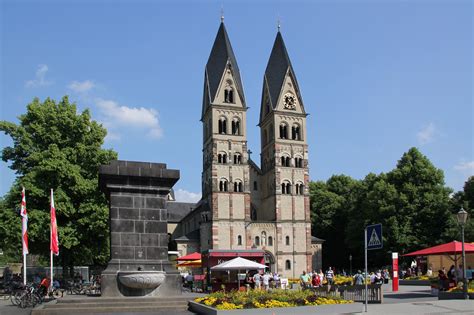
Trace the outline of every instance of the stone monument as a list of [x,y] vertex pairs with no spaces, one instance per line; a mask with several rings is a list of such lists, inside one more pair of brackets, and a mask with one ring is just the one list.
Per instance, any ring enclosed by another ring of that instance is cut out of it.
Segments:
[[99,185],[109,201],[110,213],[110,222],[111,258],[106,269],[102,273],[101,291],[103,297],[142,296],[158,297],[181,294],[181,276],[168,260],[167,208],[166,206],[168,193],[179,178],[179,171],[165,168],[167,164],[124,161],[115,160],[108,165],[101,166],[99,170]]

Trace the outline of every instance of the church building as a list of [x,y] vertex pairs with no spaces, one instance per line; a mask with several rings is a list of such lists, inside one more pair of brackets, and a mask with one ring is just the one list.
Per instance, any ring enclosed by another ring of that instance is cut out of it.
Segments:
[[307,271],[321,267],[321,240],[311,235],[307,131],[306,133],[307,116],[295,72],[293,68],[280,30],[278,30],[264,75],[259,123],[261,142],[261,156],[258,164],[250,158],[250,151],[247,145],[247,105],[239,68],[225,26],[222,20],[205,69],[201,120],[203,128],[202,198],[180,221],[172,236],[183,255],[193,251],[220,250],[238,251],[243,250],[260,250],[265,252],[265,261],[271,271],[278,272],[285,277],[297,277],[303,269]]

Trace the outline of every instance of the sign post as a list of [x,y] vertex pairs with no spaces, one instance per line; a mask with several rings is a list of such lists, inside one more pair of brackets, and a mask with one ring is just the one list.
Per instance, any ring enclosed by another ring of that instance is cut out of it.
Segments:
[[368,285],[367,281],[368,269],[367,256],[368,250],[374,250],[383,248],[382,229],[382,225],[380,224],[368,225],[364,230],[364,236],[365,258],[365,312],[367,312],[368,298]]
[[393,272],[392,287],[392,291],[397,293],[399,284],[398,267],[398,254],[397,252],[393,252],[392,255],[392,268]]

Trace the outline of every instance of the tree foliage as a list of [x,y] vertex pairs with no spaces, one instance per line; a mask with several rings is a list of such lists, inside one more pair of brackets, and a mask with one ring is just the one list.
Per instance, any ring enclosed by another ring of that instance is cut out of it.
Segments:
[[4,253],[17,259],[21,254],[21,221],[14,209],[19,207],[21,196],[21,186],[25,186],[29,219],[28,228],[30,253],[49,256],[49,203],[50,189],[54,189],[60,247],[59,259],[64,266],[84,264],[103,264],[107,261],[109,252],[108,237],[108,210],[105,198],[98,189],[98,166],[118,157],[114,151],[101,149],[107,132],[101,125],[92,120],[88,109],[78,114],[75,103],[70,103],[67,96],[58,102],[48,98],[43,102],[36,98],[27,106],[27,112],[19,117],[19,124],[0,120],[0,130],[13,139],[13,145],[3,148],[1,156],[4,162],[11,162],[10,168],[16,172],[17,177],[10,190],[0,202],[0,237],[5,243]]
[[[354,266],[363,266],[364,256],[364,227],[370,224],[382,223],[384,248],[370,253],[369,258],[371,263],[379,266],[390,264],[390,252],[404,253],[452,240],[453,228],[453,200],[450,196],[451,190],[444,185],[444,173],[435,167],[417,148],[411,148],[408,152],[404,153],[393,170],[385,174],[369,174],[361,181],[342,175],[333,176],[326,182],[310,183],[310,194],[313,225],[313,234],[326,240],[323,246],[323,264],[348,268],[350,254],[353,258]],[[471,178],[464,190],[471,189]],[[462,194],[461,200],[470,199]]]

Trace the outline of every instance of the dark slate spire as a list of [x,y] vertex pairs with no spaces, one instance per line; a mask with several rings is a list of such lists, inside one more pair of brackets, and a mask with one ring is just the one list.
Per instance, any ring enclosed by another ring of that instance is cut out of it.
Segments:
[[289,71],[295,84],[295,89],[300,100],[299,90],[295,74],[282,37],[281,33],[278,28],[277,36],[274,43],[269,61],[265,73],[265,79],[268,89],[271,104],[273,109],[276,109],[281,90],[282,89],[287,72]]
[[246,107],[243,91],[243,86],[241,81],[240,74],[236,59],[227,33],[223,21],[221,23],[206,66],[206,78],[208,86],[208,95],[210,102],[213,102],[223,75],[228,63],[230,66],[237,90],[242,101],[244,107]]

